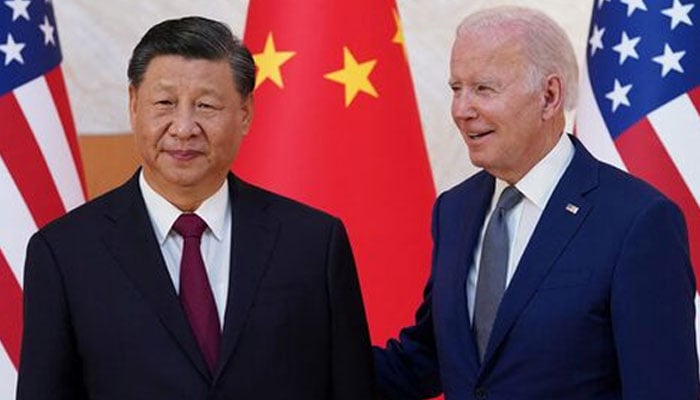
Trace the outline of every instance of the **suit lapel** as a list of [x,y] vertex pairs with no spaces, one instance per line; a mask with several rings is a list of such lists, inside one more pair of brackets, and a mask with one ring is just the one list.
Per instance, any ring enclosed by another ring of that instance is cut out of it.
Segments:
[[211,378],[208,368],[192,333],[167,270],[148,215],[138,184],[138,171],[120,190],[121,197],[112,202],[113,207],[106,216],[114,223],[107,231],[103,239],[106,246],[126,274],[134,283],[145,299],[155,310],[162,323],[179,344],[198,369],[207,379]]
[[261,281],[269,265],[269,260],[273,250],[278,229],[278,221],[267,213],[267,202],[255,189],[234,177],[230,174],[229,181],[230,194],[232,201],[233,219],[231,255],[231,269],[219,365],[217,376],[222,372],[234,351],[247,318],[248,312],[252,304]]
[[463,337],[469,338],[466,349],[470,366],[475,372],[479,367],[479,357],[476,346],[476,342],[469,317],[469,303],[467,299],[467,281],[471,267],[474,262],[474,253],[481,234],[481,230],[490,207],[496,182],[493,176],[486,173],[477,184],[473,192],[470,192],[466,206],[466,212],[463,219],[465,226],[463,236],[457,236],[466,238],[465,244],[462,248],[462,254],[459,258],[459,279],[453,280],[460,285],[453,290],[461,295],[459,300],[462,304],[460,311],[459,319],[466,322],[463,326],[465,330]]
[[[507,334],[543,280],[585,219],[591,209],[592,205],[584,198],[584,194],[597,186],[597,163],[576,139],[572,137],[575,147],[575,153],[571,163],[555,189],[538,223],[522,256],[515,273],[503,297],[484,358],[484,366],[488,363],[498,348],[504,341]],[[571,205],[578,207],[575,213],[571,211]]]

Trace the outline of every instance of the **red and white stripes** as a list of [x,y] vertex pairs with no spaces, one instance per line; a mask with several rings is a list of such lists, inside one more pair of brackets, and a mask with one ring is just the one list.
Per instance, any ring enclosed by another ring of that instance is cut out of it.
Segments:
[[85,198],[77,139],[61,69],[57,67],[47,74],[31,81],[0,97],[0,193],[0,254],[0,342],[2,346],[0,353],[0,399],[14,399],[16,371],[18,365],[22,324],[22,289],[26,244],[31,235],[40,227],[84,202]]

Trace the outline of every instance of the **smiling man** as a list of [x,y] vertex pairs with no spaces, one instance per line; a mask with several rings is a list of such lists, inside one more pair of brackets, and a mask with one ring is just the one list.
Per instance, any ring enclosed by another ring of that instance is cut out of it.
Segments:
[[695,281],[689,259],[688,240],[683,216],[675,205],[650,186],[593,158],[575,137],[565,134],[565,108],[571,108],[576,98],[577,68],[572,48],[564,31],[542,12],[518,7],[503,7],[484,10],[467,17],[458,27],[450,61],[453,118],[468,148],[470,160],[484,170],[439,196],[433,214],[433,266],[415,324],[402,330],[398,340],[390,340],[385,348],[374,349],[380,389],[386,399],[424,399],[443,393],[446,399],[535,400],[698,399],[698,376],[694,322]]
[[196,17],[164,21],[150,29],[135,48],[129,64],[129,112],[143,166],[128,182],[41,229],[29,242],[25,278],[25,317],[17,400],[141,399],[194,400],[235,399],[358,400],[372,399],[372,364],[369,337],[352,253],[343,224],[336,218],[244,182],[228,171],[253,117],[254,62],[248,50],[219,22]]

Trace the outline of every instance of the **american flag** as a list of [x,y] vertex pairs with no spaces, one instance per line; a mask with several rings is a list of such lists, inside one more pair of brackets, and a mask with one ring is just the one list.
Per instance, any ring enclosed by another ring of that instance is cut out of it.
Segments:
[[700,274],[700,114],[700,0],[594,0],[586,57],[581,82],[581,95],[578,109],[577,134],[592,152],[600,158],[646,180],[663,192],[683,209],[688,228],[692,260],[697,278]]
[[15,395],[16,370],[18,365],[22,322],[22,290],[25,247],[29,238],[39,227],[83,202],[85,198],[77,139],[60,64],[62,59],[51,0],[4,0],[0,6],[0,344],[0,399],[12,399]]

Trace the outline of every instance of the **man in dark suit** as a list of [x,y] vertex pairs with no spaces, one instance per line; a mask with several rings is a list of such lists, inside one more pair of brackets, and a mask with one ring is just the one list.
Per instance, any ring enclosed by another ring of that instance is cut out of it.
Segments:
[[202,18],[190,17],[162,22],[150,29],[135,48],[129,66],[129,110],[137,146],[143,159],[142,168],[123,186],[77,209],[40,230],[29,242],[25,279],[25,323],[18,384],[18,400],[65,399],[184,399],[343,399],[352,400],[372,398],[372,356],[361,296],[351,249],[342,223],[336,218],[241,181],[228,171],[252,119],[255,67],[251,55],[223,24]]
[[466,18],[458,28],[451,58],[452,115],[467,145],[472,163],[485,169],[439,196],[433,212],[433,266],[415,324],[402,330],[398,340],[389,340],[385,349],[374,349],[380,390],[387,399],[421,399],[444,393],[446,400],[467,399],[539,400],[654,399],[694,400],[698,398],[698,374],[694,322],[695,281],[690,263],[685,223],[679,209],[655,189],[625,173],[594,159],[576,138],[566,135],[564,107],[571,107],[576,97],[577,70],[574,53],[564,31],[543,13],[519,7],[504,7],[480,11]]

